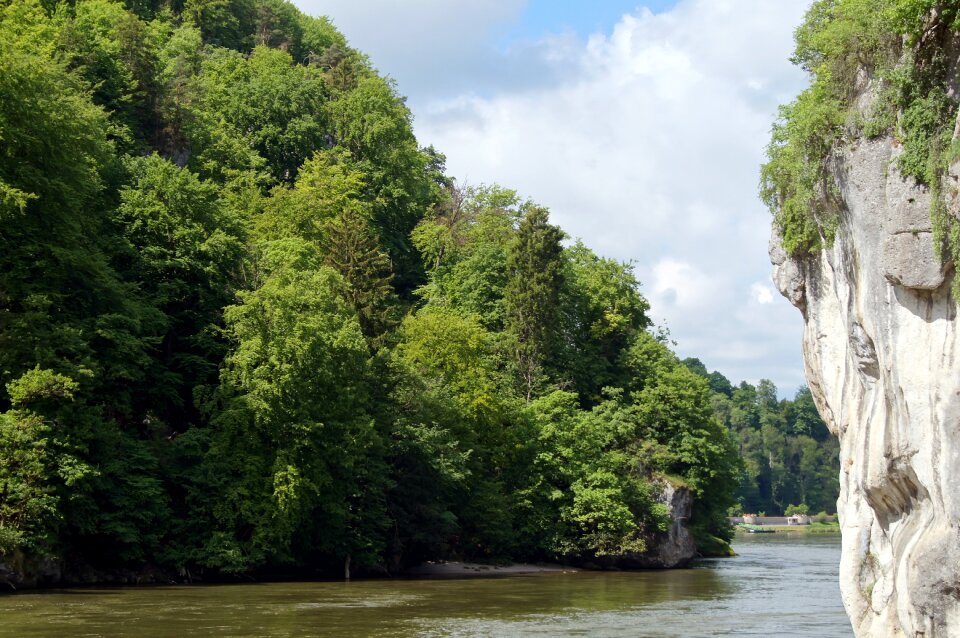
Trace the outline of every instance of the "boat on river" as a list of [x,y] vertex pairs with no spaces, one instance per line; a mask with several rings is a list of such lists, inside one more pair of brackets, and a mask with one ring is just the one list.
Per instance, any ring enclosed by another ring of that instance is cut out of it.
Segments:
[[748,533],[754,534],[763,533],[775,533],[776,530],[756,525],[748,524],[746,523],[742,523],[737,526],[742,529]]

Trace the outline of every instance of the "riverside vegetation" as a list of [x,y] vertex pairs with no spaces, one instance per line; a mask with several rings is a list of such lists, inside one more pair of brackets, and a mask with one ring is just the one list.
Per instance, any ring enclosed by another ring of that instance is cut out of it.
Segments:
[[84,1],[0,0],[0,563],[21,574],[39,573],[57,561],[73,583],[148,566],[160,573],[212,577],[367,570],[392,573],[425,559],[572,560],[644,551],[671,522],[657,485],[684,486],[695,498],[690,526],[702,551],[721,550],[732,532],[724,519],[739,487],[746,507],[779,507],[805,499],[819,510],[835,486],[816,473],[836,462],[810,451],[824,441],[807,395],[779,404],[770,385],[711,388],[719,379],[678,361],[664,332],[653,330],[631,266],[600,257],[549,223],[547,209],[497,186],[463,187],[445,174],[442,154],[417,145],[402,96],[325,19],[306,16],[284,0]]
[[736,503],[730,509],[730,514],[751,513],[779,514],[834,512],[839,488],[839,442],[830,433],[817,411],[810,390],[805,387],[799,389],[792,400],[779,400],[776,386],[770,380],[762,380],[755,386],[746,382],[734,387],[720,372],[709,373],[699,360],[691,358],[682,361],[688,368],[708,380],[712,393],[710,401],[713,415],[720,420],[731,434],[744,465],[735,494]]

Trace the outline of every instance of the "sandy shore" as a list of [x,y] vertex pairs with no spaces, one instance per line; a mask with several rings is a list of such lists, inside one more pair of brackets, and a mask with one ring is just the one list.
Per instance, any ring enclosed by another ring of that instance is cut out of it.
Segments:
[[453,561],[444,561],[440,562],[428,562],[404,571],[404,576],[437,578],[436,577],[464,578],[487,577],[547,573],[571,573],[579,571],[575,568],[558,565],[542,564],[524,564],[492,565]]

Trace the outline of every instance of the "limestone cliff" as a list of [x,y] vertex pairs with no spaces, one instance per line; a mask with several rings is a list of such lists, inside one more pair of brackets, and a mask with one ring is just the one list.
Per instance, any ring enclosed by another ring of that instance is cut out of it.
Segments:
[[[960,637],[960,366],[957,359],[960,340],[956,302],[950,292],[954,268],[937,257],[931,233],[929,189],[899,175],[895,159],[902,148],[889,136],[874,140],[856,139],[833,156],[828,170],[838,189],[830,204],[838,218],[837,236],[830,247],[799,258],[787,257],[775,232],[770,251],[776,285],[805,316],[803,347],[807,379],[820,412],[841,443],[841,490],[838,506],[843,534],[840,576],[844,602],[858,637]],[[957,184],[955,170],[946,181]]]

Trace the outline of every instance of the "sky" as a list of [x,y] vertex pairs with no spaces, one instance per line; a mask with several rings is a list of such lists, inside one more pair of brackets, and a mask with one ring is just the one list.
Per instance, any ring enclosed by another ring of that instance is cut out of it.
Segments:
[[448,174],[472,185],[497,183],[550,208],[552,221],[602,255],[633,263],[656,322],[668,328],[680,357],[696,357],[734,382],[772,379],[785,397],[802,385],[801,315],[773,288],[767,251],[771,216],[757,198],[758,172],[778,105],[792,100],[807,84],[804,73],[789,63],[793,34],[809,2],[788,0],[294,0],[305,13],[328,16],[354,46],[367,54],[378,71],[395,79],[413,114],[416,135],[422,145],[431,144],[446,155]]

